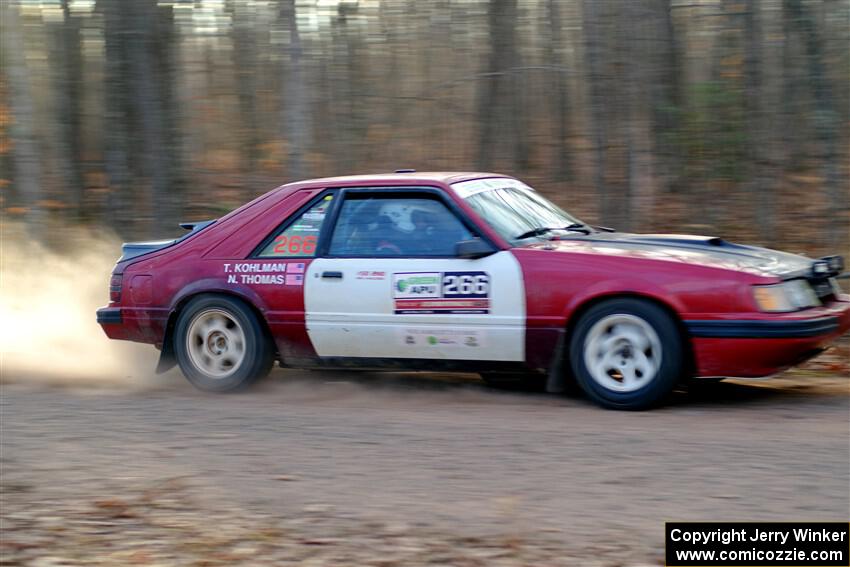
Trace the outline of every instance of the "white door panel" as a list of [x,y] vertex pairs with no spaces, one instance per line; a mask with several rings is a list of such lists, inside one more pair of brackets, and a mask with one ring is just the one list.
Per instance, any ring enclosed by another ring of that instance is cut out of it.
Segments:
[[[361,259],[319,258],[311,263],[305,278],[305,304],[307,331],[319,356],[524,361],[525,325],[525,297],[520,266],[512,254],[503,251],[484,258],[473,260],[451,259]],[[321,277],[327,272],[340,272],[341,278]]]

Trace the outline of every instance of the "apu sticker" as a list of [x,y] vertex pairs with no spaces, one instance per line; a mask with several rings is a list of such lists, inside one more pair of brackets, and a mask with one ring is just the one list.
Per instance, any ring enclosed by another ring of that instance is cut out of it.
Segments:
[[416,273],[397,273],[393,274],[393,289],[395,298],[440,298],[441,273],[435,272],[422,273],[421,271]]
[[395,314],[422,314],[443,313],[484,314],[489,313],[490,302],[489,297],[490,285],[489,274],[475,270],[474,272],[432,272],[398,273],[393,274],[393,288],[394,308]]

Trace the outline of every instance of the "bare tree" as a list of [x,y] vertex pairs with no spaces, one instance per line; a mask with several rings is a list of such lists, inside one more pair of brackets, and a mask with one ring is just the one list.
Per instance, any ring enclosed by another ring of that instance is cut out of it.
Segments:
[[130,95],[131,87],[128,76],[127,50],[129,46],[125,41],[127,22],[123,16],[121,5],[123,0],[100,0],[99,7],[104,19],[105,67],[104,79],[105,105],[105,140],[104,165],[109,191],[109,196],[105,213],[106,222],[115,228],[126,227],[133,217],[131,181],[133,176],[130,161]]
[[26,208],[26,218],[31,227],[38,228],[45,217],[40,202],[43,198],[42,177],[42,158],[40,146],[34,128],[36,123],[30,75],[22,46],[23,42],[17,4],[10,2],[0,2],[0,19],[2,23],[0,30],[0,45],[2,53],[3,73],[8,86],[9,105],[14,118],[9,128],[9,135],[12,145],[14,172],[13,182],[15,191],[21,205]]
[[784,0],[783,9],[787,11],[791,23],[802,38],[805,49],[808,79],[815,105],[814,126],[821,164],[824,186],[831,205],[827,213],[832,219],[830,240],[833,245],[839,242],[846,228],[846,213],[849,209],[846,179],[842,182],[839,166],[838,138],[837,127],[839,114],[836,109],[831,85],[826,72],[822,42],[814,16],[801,0]]
[[135,32],[126,39],[131,45],[128,55],[128,69],[133,86],[131,98],[141,136],[141,150],[139,154],[142,174],[150,183],[149,210],[155,230],[171,228],[176,220],[173,214],[169,157],[170,146],[165,129],[165,112],[161,95],[164,88],[155,57],[155,50],[157,39],[157,6],[154,0],[123,3],[126,18],[134,24]]
[[653,150],[658,178],[665,190],[669,193],[677,191],[681,182],[682,172],[681,153],[675,139],[683,102],[680,57],[680,42],[674,20],[672,0],[651,0],[646,4],[648,24],[644,41],[651,45],[650,51],[649,88],[651,92],[652,136]]
[[604,51],[601,43],[603,34],[599,5],[595,0],[582,0],[582,28],[584,40],[584,62],[589,94],[590,133],[594,156],[594,185],[597,196],[600,221],[604,223],[611,223],[612,217],[610,193],[606,177],[608,162],[608,142],[609,132],[608,114],[605,103],[603,63]]
[[233,63],[235,68],[238,103],[241,120],[239,135],[242,152],[242,169],[249,177],[254,175],[259,157],[260,131],[258,101],[257,93],[259,84],[256,68],[258,64],[258,50],[255,26],[252,9],[244,0],[236,0],[233,9]]
[[[97,0],[93,11],[71,0],[21,4],[11,0],[3,5],[3,62],[0,157],[7,208],[20,205],[51,219],[100,220],[133,238],[172,229],[184,210],[193,216],[215,216],[265,187],[298,177],[410,167],[466,170],[474,167],[522,175],[542,191],[582,215],[595,215],[604,224],[631,229],[720,230],[731,238],[755,238],[779,246],[808,241],[847,247],[847,150],[850,137],[842,127],[849,115],[848,0],[726,0],[706,1],[492,0],[469,4],[450,0],[317,3],[293,0],[184,3],[152,0]],[[787,187],[805,186],[812,197],[803,210],[780,206]],[[819,215],[821,203],[826,210],[813,234],[780,230],[784,222]]]
[[653,168],[652,135],[652,98],[650,94],[650,72],[653,63],[648,40],[653,26],[646,13],[637,3],[630,2],[625,5],[621,16],[624,20],[621,49],[625,52],[632,54],[632,60],[624,63],[623,91],[626,95],[623,105],[626,111],[625,122],[626,181],[624,202],[625,210],[621,212],[622,228],[626,230],[634,230],[636,220],[642,228],[651,225],[655,206],[655,182]]
[[62,19],[50,24],[50,64],[53,83],[53,104],[55,116],[52,121],[55,126],[54,152],[58,166],[58,179],[65,200],[70,206],[72,217],[79,220],[84,213],[83,144],[81,128],[81,79],[83,71],[80,48],[80,20],[71,12],[68,0],[61,0]]
[[573,176],[572,165],[569,144],[569,95],[567,82],[568,72],[560,52],[563,48],[563,42],[561,4],[560,0],[547,0],[546,4],[550,35],[547,47],[547,57],[551,70],[549,70],[552,107],[552,118],[555,124],[556,158],[554,173],[560,180],[571,180]]
[[520,110],[505,102],[513,95],[510,91],[515,86],[514,79],[511,75],[516,72],[516,15],[517,5],[516,0],[491,0],[488,7],[489,54],[485,73],[478,85],[479,92],[478,97],[477,119],[479,131],[477,143],[477,162],[478,168],[485,171],[493,168],[499,156],[497,152],[512,145],[510,136],[517,133],[518,119],[511,114]]
[[747,145],[748,157],[748,189],[755,198],[756,221],[762,241],[771,241],[774,229],[774,204],[777,197],[773,190],[770,176],[771,170],[769,146],[771,142],[768,130],[766,116],[762,49],[763,39],[756,0],[746,0],[744,16],[745,27],[744,70],[744,88],[748,136],[753,140],[761,140],[761,143],[751,143]]
[[282,91],[284,95],[282,101],[283,130],[288,150],[288,165],[287,174],[290,179],[298,179],[306,176],[307,168],[305,154],[309,150],[311,134],[311,126],[309,102],[308,64],[297,23],[295,0],[282,0],[280,7],[280,17],[283,29],[288,31],[288,46],[286,50],[287,57],[284,64]]

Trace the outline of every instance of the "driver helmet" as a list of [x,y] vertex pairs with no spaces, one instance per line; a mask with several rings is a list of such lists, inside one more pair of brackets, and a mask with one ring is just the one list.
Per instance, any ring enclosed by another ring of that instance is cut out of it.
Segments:
[[389,202],[382,205],[378,216],[384,216],[389,219],[395,229],[405,233],[412,233],[417,229],[417,225],[428,224],[432,224],[435,214],[435,209],[434,204],[425,202],[421,203],[410,203]]

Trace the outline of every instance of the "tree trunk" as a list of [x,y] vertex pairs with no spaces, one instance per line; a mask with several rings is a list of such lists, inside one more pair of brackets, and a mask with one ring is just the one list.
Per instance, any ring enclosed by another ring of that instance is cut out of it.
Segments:
[[306,152],[310,150],[311,126],[309,101],[308,66],[296,20],[296,0],[283,0],[280,9],[280,17],[283,27],[289,31],[288,60],[282,73],[283,79],[282,91],[284,95],[282,103],[283,133],[287,143],[288,154],[287,169],[287,177],[291,180],[298,180],[307,176]]
[[662,187],[668,193],[680,191],[683,179],[681,152],[675,141],[683,99],[681,91],[681,76],[678,35],[674,24],[671,0],[654,0],[648,4],[651,15],[651,23],[648,29],[655,39],[649,61],[652,66],[650,84],[652,120],[652,143],[658,177]]
[[595,156],[594,171],[594,183],[597,194],[599,223],[605,224],[612,222],[609,191],[606,180],[608,133],[608,120],[603,98],[603,54],[600,40],[602,29],[599,20],[598,5],[596,0],[582,0],[582,15],[583,21],[582,32],[584,36],[584,53],[587,81],[589,89],[590,133]]
[[33,128],[35,124],[35,113],[29,72],[24,54],[23,41],[17,6],[10,2],[0,2],[0,43],[4,74],[7,85],[10,110],[14,118],[9,127],[9,136],[12,143],[12,154],[14,174],[13,187],[20,205],[26,209],[25,218],[35,237],[42,232],[45,216],[40,203],[43,198],[42,177],[42,158],[38,140]]
[[80,31],[78,18],[71,14],[68,0],[62,0],[61,4],[63,15],[63,20],[49,25],[51,38],[50,67],[51,69],[54,113],[56,157],[58,165],[58,182],[62,190],[65,202],[70,206],[72,220],[80,220],[85,212],[84,203],[84,181],[82,169],[83,158],[81,124],[81,102],[80,83],[83,79],[83,74],[80,48]]
[[763,35],[759,20],[758,8],[756,0],[745,0],[745,16],[744,93],[745,97],[747,130],[750,141],[747,145],[748,151],[748,190],[751,196],[750,201],[755,203],[755,215],[759,236],[763,243],[769,243],[773,240],[774,232],[775,201],[778,197],[775,187],[771,186],[769,173],[768,146],[771,142],[766,126],[765,94],[763,87],[764,82],[762,50]]
[[516,29],[518,25],[517,9],[515,1],[511,6],[506,6],[507,13],[503,14],[499,21],[499,34],[504,36],[509,45],[505,51],[510,55],[507,61],[509,73],[503,77],[509,89],[509,94],[507,114],[510,119],[511,132],[510,137],[513,141],[513,147],[511,152],[513,171],[519,174],[527,171],[530,166],[530,142],[529,121],[530,93],[533,83],[533,76],[527,75],[520,71],[522,64],[522,59],[516,36]]
[[131,88],[128,81],[127,62],[126,23],[123,17],[121,4],[124,0],[101,0],[104,19],[105,67],[104,79],[105,107],[104,135],[105,141],[105,168],[109,191],[105,214],[107,223],[121,234],[126,233],[133,218],[133,188],[131,184],[131,170],[129,148],[129,105]]
[[510,75],[516,59],[515,31],[516,23],[516,0],[491,0],[489,4],[488,18],[490,51],[485,76],[479,83],[477,122],[479,133],[477,144],[477,166],[482,171],[492,170],[502,148],[511,146],[509,136],[517,133],[522,126],[519,119],[511,114],[518,109],[508,107],[504,102],[505,98],[515,96],[515,91],[505,91],[517,87]]
[[782,144],[784,149],[783,161],[786,171],[798,170],[805,157],[804,139],[806,138],[805,125],[801,119],[806,113],[803,102],[805,98],[805,81],[797,64],[798,55],[797,50],[798,46],[796,30],[797,26],[791,13],[787,6],[783,5],[782,16],[782,34],[783,38],[782,51],[782,121],[785,125],[781,133]]
[[559,52],[563,47],[562,22],[560,0],[547,0],[547,16],[549,20],[550,39],[547,49],[547,58],[552,69],[549,71],[553,119],[555,123],[555,145],[556,149],[554,173],[558,180],[571,180],[573,175],[569,143],[569,96],[567,82],[568,76],[566,66]]
[[177,69],[177,48],[179,44],[174,18],[173,4],[154,4],[153,9],[156,25],[154,32],[154,59],[159,88],[157,95],[161,107],[163,146],[160,154],[163,165],[166,169],[166,180],[168,196],[163,204],[168,207],[169,214],[165,219],[165,229],[174,230],[174,224],[182,220],[184,198],[186,183],[184,148],[185,144],[184,133],[180,118],[183,111],[178,94],[179,81]]
[[623,230],[634,230],[636,225],[644,229],[651,225],[654,208],[654,186],[651,144],[651,98],[649,86],[652,81],[647,78],[653,64],[650,51],[644,38],[649,37],[647,21],[638,4],[630,2],[626,4],[620,17],[625,16],[622,52],[631,54],[631,60],[624,61],[625,73],[623,90],[626,94],[624,105],[626,112],[625,139],[627,164],[626,169],[626,188],[625,209],[621,213]]
[[850,208],[846,183],[842,183],[839,159],[837,126],[839,115],[835,108],[832,88],[826,73],[822,43],[814,16],[800,0],[784,0],[784,8],[788,13],[794,26],[803,39],[807,64],[808,80],[816,107],[814,112],[815,130],[821,163],[823,182],[830,205],[827,213],[831,245],[838,245],[846,231],[846,213]]
[[141,150],[140,155],[143,175],[150,182],[149,205],[148,213],[152,219],[153,230],[158,231],[173,227],[173,214],[169,178],[169,166],[166,153],[169,149],[164,129],[164,113],[160,95],[162,88],[159,75],[156,71],[153,50],[156,39],[156,3],[152,0],[125,2],[126,15],[136,31],[127,39],[131,44],[129,55],[130,78],[133,84],[132,101],[140,128],[141,140]]
[[237,98],[241,123],[239,134],[242,162],[242,171],[251,179],[256,173],[260,148],[257,94],[258,87],[257,74],[259,62],[257,58],[258,49],[254,26],[256,22],[251,16],[253,12],[252,8],[241,2],[236,2],[234,8],[233,37],[233,63],[235,67]]

